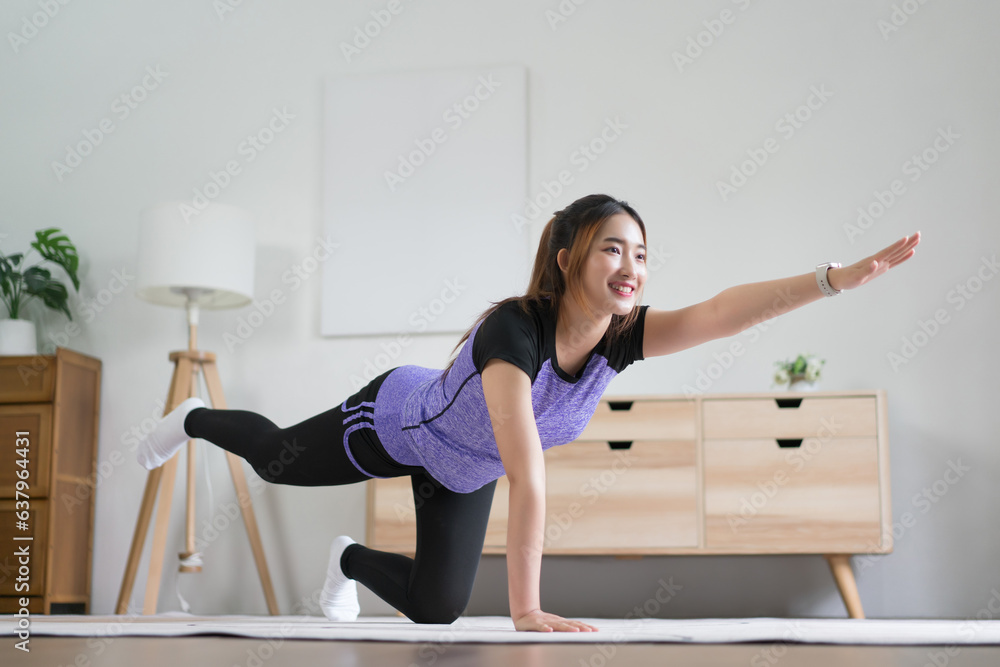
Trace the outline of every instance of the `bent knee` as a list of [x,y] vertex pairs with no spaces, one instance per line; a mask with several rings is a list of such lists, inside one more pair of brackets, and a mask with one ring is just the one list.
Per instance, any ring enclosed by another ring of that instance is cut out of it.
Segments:
[[451,606],[439,603],[434,603],[418,605],[411,613],[406,615],[415,623],[422,624],[452,624],[459,618],[464,611],[465,607],[464,603],[460,606]]

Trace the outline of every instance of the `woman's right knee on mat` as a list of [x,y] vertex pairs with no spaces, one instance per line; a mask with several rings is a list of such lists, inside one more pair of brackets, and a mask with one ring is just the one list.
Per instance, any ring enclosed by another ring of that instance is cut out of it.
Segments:
[[471,590],[460,589],[456,586],[451,589],[439,588],[434,594],[421,596],[407,615],[414,623],[429,624],[451,624],[460,617],[465,610],[471,597]]
[[414,611],[406,615],[410,620],[418,624],[451,624],[457,620],[464,611],[464,607],[458,610],[451,610],[447,607],[433,606],[426,606]]

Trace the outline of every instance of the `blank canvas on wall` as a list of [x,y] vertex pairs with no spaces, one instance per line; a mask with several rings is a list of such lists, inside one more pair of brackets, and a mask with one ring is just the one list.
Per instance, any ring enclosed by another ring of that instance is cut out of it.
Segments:
[[323,266],[322,335],[370,335],[433,332],[463,332],[492,301],[523,293],[529,281],[531,255],[527,230],[516,227],[511,217],[522,210],[526,199],[526,72],[523,66],[402,72],[329,78],[325,93],[324,232],[339,245]]

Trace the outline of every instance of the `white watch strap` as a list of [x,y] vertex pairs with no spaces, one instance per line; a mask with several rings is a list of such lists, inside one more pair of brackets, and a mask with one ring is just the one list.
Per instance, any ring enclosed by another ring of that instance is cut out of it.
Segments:
[[827,275],[828,268],[840,268],[840,263],[831,262],[817,265],[816,270],[816,277],[817,283],[822,293],[828,297],[840,294],[844,290],[837,290],[833,289],[828,280]]

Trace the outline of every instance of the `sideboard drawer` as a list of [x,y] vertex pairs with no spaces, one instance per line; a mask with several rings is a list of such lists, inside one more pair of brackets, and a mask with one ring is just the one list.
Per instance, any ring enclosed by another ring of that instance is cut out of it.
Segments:
[[588,425],[575,442],[599,442],[651,440],[694,440],[697,436],[697,406],[694,400],[629,400],[621,401],[601,399]]
[[796,399],[774,398],[721,399],[704,399],[703,404],[703,438],[748,438],[875,437],[877,433],[877,406],[875,397],[804,397],[798,407],[783,407],[778,403]]
[[38,403],[52,401],[54,397],[56,366],[52,361],[53,357],[40,355],[10,356],[0,356],[0,403]]
[[698,546],[696,441],[635,441],[627,448],[613,449],[605,442],[576,442],[546,449],[546,518],[544,552],[549,554],[594,553],[629,553],[637,550]]
[[[19,479],[17,472],[24,469],[28,469],[29,494],[31,498],[47,497],[50,493],[52,439],[53,409],[52,404],[31,403],[0,405],[0,498],[15,498],[15,486]],[[17,432],[27,432],[28,447],[16,446]],[[24,468],[18,462],[22,460],[27,461]],[[23,449],[26,456],[21,455]]]
[[876,438],[810,438],[795,448],[780,447],[774,439],[704,440],[706,548],[751,546],[771,552],[852,553],[879,551],[881,545],[878,447]]

